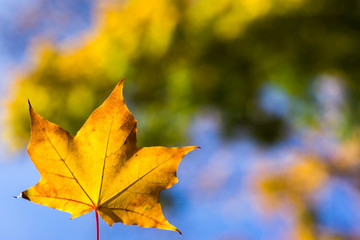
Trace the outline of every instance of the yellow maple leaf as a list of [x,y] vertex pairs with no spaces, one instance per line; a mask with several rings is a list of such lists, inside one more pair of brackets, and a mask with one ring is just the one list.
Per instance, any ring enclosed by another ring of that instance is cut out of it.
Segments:
[[178,164],[187,153],[198,147],[137,147],[136,142],[137,122],[127,107],[123,98],[122,91],[124,80],[122,80],[100,107],[93,112],[75,136],[71,136],[68,132],[59,126],[48,121],[35,112],[29,102],[29,108],[31,119],[31,135],[28,152],[31,159],[41,175],[40,181],[34,186],[24,192],[19,196],[33,202],[71,213],[74,218],[94,210],[111,226],[116,222],[121,222],[125,224],[135,224],[142,227],[153,227],[181,232],[167,221],[163,215],[159,201],[159,194],[161,190],[169,188],[177,182],[176,172]]

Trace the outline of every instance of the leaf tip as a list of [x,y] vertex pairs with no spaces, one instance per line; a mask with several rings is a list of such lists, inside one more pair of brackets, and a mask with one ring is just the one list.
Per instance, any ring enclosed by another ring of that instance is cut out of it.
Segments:
[[180,235],[181,236],[182,236],[182,232],[178,229],[176,227],[175,231],[177,231]]
[[123,84],[126,79],[127,78],[123,78],[123,80],[122,78],[118,84],[118,86],[123,85]]
[[19,196],[14,196],[12,197],[19,199],[17,198],[22,198],[30,201],[29,197],[25,194],[24,193],[23,191],[22,194],[21,192]]
[[32,108],[32,107],[29,99],[27,99],[28,103],[29,112]]
[[192,151],[196,149],[201,149],[201,147],[197,146],[192,146],[188,147],[189,151],[188,152]]

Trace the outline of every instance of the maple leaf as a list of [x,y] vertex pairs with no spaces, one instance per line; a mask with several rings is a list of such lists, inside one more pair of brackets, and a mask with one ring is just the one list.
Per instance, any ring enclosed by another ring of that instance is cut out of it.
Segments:
[[36,185],[25,191],[19,196],[33,202],[71,213],[74,218],[94,210],[111,226],[116,222],[127,224],[171,230],[181,232],[167,221],[162,212],[159,200],[159,194],[161,190],[169,188],[177,182],[176,172],[178,164],[187,153],[198,147],[138,147],[136,143],[137,123],[134,117],[128,109],[123,98],[122,92],[124,80],[121,80],[108,98],[91,115],[75,136],[71,136],[68,132],[59,126],[46,120],[36,113],[29,103],[29,108],[31,119],[31,136],[27,151],[31,159],[41,175],[41,179]]

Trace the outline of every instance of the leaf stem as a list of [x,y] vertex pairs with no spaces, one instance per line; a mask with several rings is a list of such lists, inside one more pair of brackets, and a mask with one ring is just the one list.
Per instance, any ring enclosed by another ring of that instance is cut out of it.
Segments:
[[97,236],[97,240],[99,240],[99,222],[98,213],[96,209],[94,209],[95,211],[96,222]]

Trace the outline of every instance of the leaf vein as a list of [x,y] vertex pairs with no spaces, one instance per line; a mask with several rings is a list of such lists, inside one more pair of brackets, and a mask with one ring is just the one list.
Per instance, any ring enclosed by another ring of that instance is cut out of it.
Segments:
[[121,191],[113,196],[111,197],[102,204],[100,205],[105,205],[112,201],[114,199],[120,196],[121,195],[131,187],[141,180],[149,174],[155,170],[159,167],[166,162],[170,160],[171,159],[168,159],[164,161],[157,165],[146,173],[139,178],[134,181],[134,182],[130,184]]
[[[80,187],[92,203],[94,205],[95,205],[91,198],[90,197],[82,186],[79,182],[77,178],[75,176],[73,172],[72,172],[67,164],[60,154],[57,150],[52,142],[49,137],[46,133],[41,127],[40,125],[40,128],[43,133],[46,137],[48,141],[51,145],[64,164],[75,180]],[[69,144],[69,138],[68,140],[68,146]],[[38,125],[40,124],[38,123],[37,123]]]
[[62,197],[52,196],[35,195],[34,195],[30,195],[30,197],[35,197],[50,198],[62,200],[70,201],[82,204],[88,206],[92,208],[95,208],[92,205],[76,200]]

